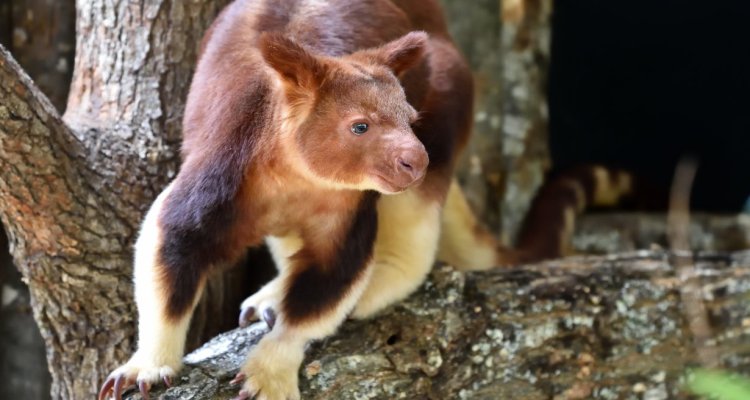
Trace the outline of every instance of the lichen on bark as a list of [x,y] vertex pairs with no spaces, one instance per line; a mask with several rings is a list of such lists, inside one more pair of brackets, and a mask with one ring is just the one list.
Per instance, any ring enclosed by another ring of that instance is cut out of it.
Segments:
[[[698,362],[681,307],[680,286],[668,253],[661,251],[641,251],[601,257],[576,257],[507,270],[462,274],[449,267],[438,267],[417,293],[370,321],[348,321],[334,337],[312,345],[300,371],[302,398],[309,399],[590,399],[689,399],[682,387],[687,369]],[[700,287],[699,295],[708,311],[715,333],[710,344],[718,350],[723,367],[749,372],[750,312],[745,303],[750,291],[750,252],[696,255],[695,264],[700,273],[689,278]],[[166,399],[230,399],[239,388],[229,384],[248,351],[266,331],[261,323],[244,330],[240,329],[219,336],[186,357],[187,367],[176,388],[153,393]]]
[[547,78],[550,60],[552,0],[502,0],[503,12],[501,51],[503,56],[502,71],[502,167],[505,172],[502,198],[500,204],[502,238],[506,245],[512,244],[530,204],[551,165],[548,143]]

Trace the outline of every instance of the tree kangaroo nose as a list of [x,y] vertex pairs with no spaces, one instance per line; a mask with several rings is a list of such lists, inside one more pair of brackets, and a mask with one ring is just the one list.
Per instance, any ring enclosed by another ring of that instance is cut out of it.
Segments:
[[404,173],[411,177],[414,180],[421,178],[425,171],[428,163],[428,158],[424,149],[411,149],[404,151],[396,157],[395,164],[397,169],[400,173]]
[[404,160],[403,158],[399,157],[397,160],[401,168],[409,172],[413,171],[414,168],[413,167],[410,163]]

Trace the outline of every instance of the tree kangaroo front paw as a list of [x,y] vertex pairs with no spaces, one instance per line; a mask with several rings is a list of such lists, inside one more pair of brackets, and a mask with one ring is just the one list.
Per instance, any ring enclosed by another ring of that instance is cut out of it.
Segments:
[[280,339],[271,333],[260,341],[250,354],[238,377],[244,377],[245,381],[237,399],[274,400],[300,400],[298,385],[298,372],[304,356],[304,344]]
[[110,393],[116,399],[121,399],[123,391],[132,385],[137,385],[144,399],[149,399],[148,393],[152,385],[162,382],[169,387],[174,379],[181,366],[180,362],[163,363],[144,361],[145,358],[136,353],[126,364],[114,370],[108,377],[102,387],[98,397],[99,400],[103,400],[109,398]]
[[257,292],[243,301],[241,305],[241,310],[239,318],[239,327],[247,327],[252,322],[261,319],[268,325],[269,329],[273,329],[276,321],[279,300],[282,295],[281,287],[283,282],[279,276],[267,284]]

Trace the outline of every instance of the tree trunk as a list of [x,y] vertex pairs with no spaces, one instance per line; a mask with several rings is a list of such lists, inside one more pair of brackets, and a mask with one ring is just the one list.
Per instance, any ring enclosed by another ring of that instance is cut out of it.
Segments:
[[[75,36],[75,0],[8,0],[0,2],[0,44],[7,46],[19,62],[58,109],[64,109],[72,71]],[[24,284],[9,255],[7,239],[4,230],[0,228],[0,295],[2,299],[0,306],[0,335],[3,339],[0,343],[0,374],[6,383],[0,387],[0,399],[17,399],[42,400],[49,399],[51,378],[47,368],[45,346],[32,314],[28,287]]]
[[[142,215],[156,194],[177,171],[181,115],[201,35],[225,2],[202,0],[188,2],[156,1],[145,4],[122,1],[79,1],[77,12],[78,39],[72,88],[64,120],[4,48],[0,52],[0,199],[0,217],[8,232],[11,253],[30,289],[34,315],[47,346],[47,360],[53,376],[52,398],[91,398],[108,372],[132,353],[136,311],[132,301],[131,264],[132,246]],[[211,288],[224,286],[219,279]],[[226,298],[215,296],[207,295],[220,302]]]
[[505,173],[500,204],[501,232],[506,245],[512,244],[534,196],[551,164],[548,141],[547,78],[550,59],[552,0],[502,0],[502,32],[501,51],[503,59],[502,68],[502,145],[501,168]]
[[[587,258],[578,257],[515,269],[463,274],[446,267],[437,269],[419,292],[370,321],[347,322],[337,335],[311,347],[304,362],[300,378],[303,399],[512,399],[516,400],[633,399],[690,399],[682,387],[687,369],[700,363],[684,313],[681,287],[686,284],[695,285],[714,332],[707,345],[717,350],[722,367],[741,372],[750,372],[749,332],[750,312],[746,302],[750,292],[750,253],[696,255],[695,264],[699,272],[682,282],[665,252],[656,251]],[[249,350],[265,332],[264,324],[258,324],[221,335],[185,358],[188,367],[173,389],[153,391],[152,396],[167,399],[230,399],[239,388],[229,383]]]
[[481,220],[494,231],[498,231],[500,226],[500,204],[503,194],[504,170],[502,161],[503,139],[501,128],[503,109],[502,86],[502,70],[503,54],[500,44],[501,35],[500,0],[472,0],[470,7],[465,0],[441,0],[448,21],[450,33],[474,72],[475,90],[474,119],[474,129],[472,138],[464,152],[457,171],[458,178],[466,193],[467,198],[473,209],[481,215]]
[[506,245],[512,244],[529,205],[550,166],[548,143],[547,82],[547,76],[550,57],[552,0],[474,0],[469,7],[465,0],[442,0],[452,36],[466,57],[475,73],[476,97],[474,115],[474,135],[465,152],[458,169],[458,177],[474,210],[481,214],[483,222],[499,234]]

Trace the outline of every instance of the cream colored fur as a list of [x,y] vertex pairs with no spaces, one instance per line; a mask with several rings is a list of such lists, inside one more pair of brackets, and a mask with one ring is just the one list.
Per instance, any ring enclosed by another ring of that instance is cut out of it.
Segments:
[[241,371],[246,377],[242,390],[257,400],[300,400],[300,395],[298,387],[298,372],[304,357],[304,348],[306,341],[302,338],[295,338],[281,329],[273,328],[251,351]]
[[300,398],[298,387],[298,372],[304,357],[304,347],[309,341],[321,339],[331,335],[341,324],[361,295],[370,278],[372,267],[368,265],[362,275],[342,297],[334,307],[316,319],[300,324],[290,324],[280,310],[280,306],[291,271],[289,267],[289,258],[302,248],[304,243],[299,236],[294,234],[284,237],[267,236],[266,241],[280,274],[257,292],[243,301],[241,308],[255,307],[257,315],[268,307],[278,312],[276,323],[270,333],[266,335],[250,353],[241,371],[246,377],[242,390],[249,395],[256,395],[255,400],[295,400]]
[[632,189],[632,179],[627,173],[611,174],[604,168],[596,166],[593,170],[596,183],[594,197],[593,201],[594,205],[603,206],[615,206],[622,196],[628,194]]
[[[372,266],[368,266],[358,280],[354,283],[334,307],[315,319],[301,324],[290,324],[280,312],[276,324],[270,333],[264,337],[250,353],[242,371],[246,377],[242,390],[251,395],[256,395],[255,400],[299,400],[297,377],[304,355],[304,347],[309,341],[322,339],[333,334],[352,309],[364,290],[370,278]],[[284,288],[287,275],[282,270],[277,288]]]
[[252,307],[255,309],[255,314],[251,320],[257,320],[264,310],[269,309],[274,311],[278,311],[283,293],[283,285],[284,281],[283,276],[277,276],[265,285],[254,294],[245,299],[241,304],[240,309],[243,310]]
[[353,313],[354,318],[366,318],[389,305],[406,297],[422,283],[434,263],[440,231],[440,206],[438,202],[427,202],[412,189],[400,194],[381,197],[378,203],[378,230],[373,257],[374,265],[371,279],[364,293],[357,304]]
[[451,183],[443,210],[441,234],[437,259],[445,262],[461,270],[485,270],[498,266],[498,258],[497,245],[493,238],[477,221],[457,181],[454,179]]
[[279,272],[287,269],[288,265],[288,259],[302,248],[303,242],[299,235],[294,234],[283,237],[267,236],[265,240]]
[[[173,377],[181,367],[186,337],[192,311],[186,312],[183,318],[173,321],[166,318],[166,300],[164,296],[165,290],[160,286],[161,278],[158,274],[157,263],[157,254],[162,238],[157,222],[157,218],[166,197],[172,188],[170,184],[158,197],[150,209],[143,223],[140,234],[135,246],[135,263],[134,270],[135,298],[139,314],[138,333],[138,349],[128,362],[113,372],[113,374],[124,373],[129,380],[136,380],[154,383],[161,381],[164,377]],[[199,299],[203,285],[195,295],[195,302]]]
[[284,275],[289,269],[289,258],[302,248],[303,242],[299,235],[294,234],[284,237],[266,236],[266,243],[277,268],[279,275],[265,285],[254,294],[245,299],[241,304],[240,308],[243,310],[249,307],[253,307],[257,311],[252,319],[258,319],[262,312],[266,309],[279,310],[279,306],[283,292]]

